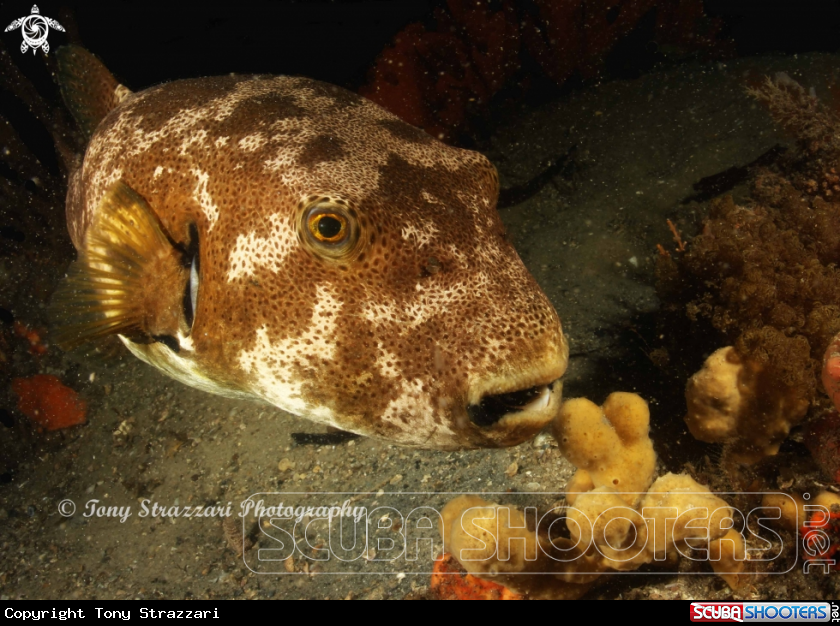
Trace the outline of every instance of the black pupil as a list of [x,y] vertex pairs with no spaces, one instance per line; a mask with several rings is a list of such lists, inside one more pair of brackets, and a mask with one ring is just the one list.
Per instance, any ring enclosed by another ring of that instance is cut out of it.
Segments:
[[337,236],[341,232],[342,224],[338,219],[330,216],[322,216],[318,221],[317,228],[320,235],[327,239],[331,239]]

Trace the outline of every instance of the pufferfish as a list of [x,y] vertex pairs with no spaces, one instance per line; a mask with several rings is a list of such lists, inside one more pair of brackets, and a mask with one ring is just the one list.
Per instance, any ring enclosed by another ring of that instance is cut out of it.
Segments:
[[118,83],[97,58],[79,47],[59,50],[59,80],[65,100],[89,142],[69,180],[66,208],[68,228],[78,256],[53,301],[59,313],[58,343],[70,347],[115,333],[135,356],[185,384],[223,396],[256,399],[331,427],[407,446],[453,449],[515,445],[533,436],[558,413],[569,350],[557,314],[508,241],[496,207],[499,185],[496,169],[479,153],[445,145],[362,97],[332,85],[297,76],[235,75],[174,81],[134,93]]

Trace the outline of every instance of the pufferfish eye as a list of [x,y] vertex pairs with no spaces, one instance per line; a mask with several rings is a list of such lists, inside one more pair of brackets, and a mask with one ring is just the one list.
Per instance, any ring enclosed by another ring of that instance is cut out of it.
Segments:
[[317,241],[333,243],[340,243],[347,234],[347,221],[344,216],[332,213],[319,213],[310,217],[308,225],[310,231]]
[[351,260],[357,256],[361,249],[360,225],[356,212],[343,204],[323,199],[303,208],[300,224],[301,241],[310,251],[322,258],[345,262]]

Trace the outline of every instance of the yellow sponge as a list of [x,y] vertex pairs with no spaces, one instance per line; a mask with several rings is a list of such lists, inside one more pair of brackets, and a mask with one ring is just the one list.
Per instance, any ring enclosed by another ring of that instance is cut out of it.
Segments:
[[634,507],[654,480],[656,457],[649,435],[649,412],[647,403],[638,395],[625,392],[616,392],[609,395],[601,408],[585,398],[570,399],[561,406],[560,413],[553,423],[553,431],[562,452],[579,470],[567,486],[567,501],[573,505],[576,497],[575,492],[585,492],[600,487],[608,487],[620,493],[625,502]]

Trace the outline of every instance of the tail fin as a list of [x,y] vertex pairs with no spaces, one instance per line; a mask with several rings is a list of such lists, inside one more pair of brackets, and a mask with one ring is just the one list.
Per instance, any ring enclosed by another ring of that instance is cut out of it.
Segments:
[[97,57],[80,46],[68,45],[57,50],[58,81],[63,99],[78,125],[85,141],[88,141],[99,123],[127,95],[132,93],[119,83]]

